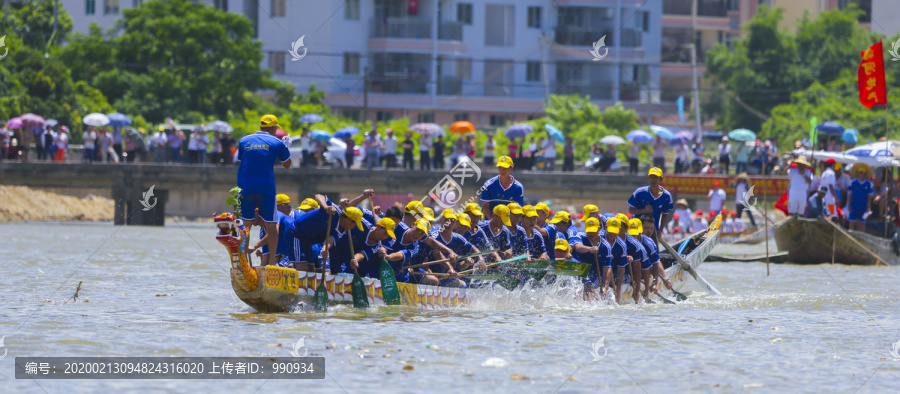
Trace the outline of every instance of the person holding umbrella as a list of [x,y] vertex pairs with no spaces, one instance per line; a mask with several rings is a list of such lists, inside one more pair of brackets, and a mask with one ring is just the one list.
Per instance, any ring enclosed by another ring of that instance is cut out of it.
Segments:
[[555,145],[556,141],[550,131],[547,132],[547,137],[543,139],[541,149],[543,152],[543,171],[553,171],[555,167],[556,157],[556,150]]
[[386,136],[382,142],[385,154],[385,169],[388,169],[396,167],[397,156],[398,140],[394,135],[393,130],[390,128],[386,130]]
[[720,167],[719,168],[721,174],[728,175],[730,171],[730,163],[731,147],[728,136],[723,136],[721,142],[718,146],[719,162]]
[[150,146],[153,157],[154,163],[162,163],[166,162],[166,147],[168,138],[165,132],[165,127],[161,125],[157,127],[157,132],[152,135],[150,141]]

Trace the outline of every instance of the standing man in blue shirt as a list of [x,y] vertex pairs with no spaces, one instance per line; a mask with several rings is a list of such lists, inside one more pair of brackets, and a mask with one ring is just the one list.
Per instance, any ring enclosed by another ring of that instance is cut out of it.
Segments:
[[501,156],[498,161],[497,168],[499,175],[491,178],[486,181],[481,189],[480,200],[484,203],[489,203],[489,208],[485,213],[489,212],[493,213],[493,208],[499,205],[505,205],[510,202],[517,202],[520,206],[524,204],[524,190],[522,185],[511,176],[511,172],[513,167],[513,160],[508,156]]
[[628,200],[629,212],[633,215],[639,215],[651,213],[654,219],[655,230],[657,235],[660,228],[664,228],[671,218],[671,213],[674,207],[672,195],[661,186],[663,175],[662,170],[657,167],[652,167],[648,173],[648,181],[649,185],[638,188]]
[[[265,229],[267,234],[278,234],[276,219],[276,190],[273,167],[277,161],[282,163],[284,168],[290,168],[291,162],[290,154],[285,143],[274,136],[278,125],[275,115],[268,114],[261,117],[260,122],[260,131],[242,138],[239,144],[238,153],[239,166],[237,176],[237,185],[241,190],[241,218],[249,225],[248,230],[255,224],[261,224]],[[278,236],[269,236],[267,242],[269,251],[277,252]],[[288,145],[290,144],[289,137],[285,137]]]

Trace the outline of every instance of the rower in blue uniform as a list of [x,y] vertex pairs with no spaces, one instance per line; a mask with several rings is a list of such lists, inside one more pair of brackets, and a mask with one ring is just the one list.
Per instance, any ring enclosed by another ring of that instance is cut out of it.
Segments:
[[629,246],[629,251],[633,247],[636,251],[635,255],[640,255],[640,259],[636,259],[632,264],[632,270],[633,274],[632,279],[633,291],[633,298],[637,304],[642,294],[645,301],[649,301],[650,270],[652,266],[650,258],[645,244],[643,241],[643,231],[641,219],[635,217],[628,220],[627,239]]
[[522,209],[524,213],[522,220],[522,227],[525,233],[524,234],[528,252],[533,260],[548,260],[550,255],[547,253],[547,249],[544,243],[544,239],[538,229],[537,224],[538,214],[534,207],[530,205],[526,205]]
[[621,297],[621,291],[625,270],[629,267],[630,261],[626,250],[627,248],[624,241],[618,237],[622,224],[617,217],[611,217],[606,221],[606,225],[601,234],[609,244],[611,249],[611,256],[608,265],[604,267],[603,284],[601,291],[601,296],[605,297],[608,291],[610,282],[613,275],[613,268],[615,268],[615,298],[618,303]]
[[511,176],[513,161],[509,156],[502,156],[498,159],[497,168],[499,175],[488,179],[483,185],[481,190],[480,199],[483,203],[488,203],[488,211],[493,213],[493,208],[499,205],[504,205],[510,202],[515,202],[521,205],[524,205],[524,189],[522,185]]
[[588,278],[584,279],[585,289],[586,296],[593,293],[593,289],[597,288],[601,288],[601,276],[603,273],[597,270],[610,266],[611,252],[610,244],[599,233],[601,227],[599,219],[595,217],[589,217],[585,221],[585,231],[574,236],[568,240],[578,261],[589,264],[590,268]]
[[498,250],[498,253],[502,260],[512,257],[512,248],[511,241],[512,235],[507,227],[511,225],[509,217],[509,208],[505,205],[498,205],[493,208],[491,219],[485,224],[481,226],[489,241],[493,248]]
[[654,221],[654,226],[658,233],[660,229],[665,227],[671,218],[671,213],[673,209],[673,199],[671,194],[660,185],[663,179],[662,170],[657,167],[652,167],[648,173],[648,181],[649,185],[638,188],[628,200],[629,212],[633,215],[652,214]]

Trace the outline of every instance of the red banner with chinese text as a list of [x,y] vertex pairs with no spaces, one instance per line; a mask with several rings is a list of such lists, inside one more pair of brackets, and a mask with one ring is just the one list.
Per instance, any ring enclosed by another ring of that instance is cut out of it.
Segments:
[[861,104],[868,108],[872,108],[875,105],[887,105],[886,86],[884,68],[884,63],[882,43],[878,42],[870,47],[865,51],[861,53],[862,59],[858,71],[858,81],[859,97]]
[[[665,174],[662,184],[664,188],[674,194],[702,195],[706,196],[713,187],[713,181],[719,181],[721,187],[725,190],[729,197],[729,200],[733,200],[735,189],[731,185],[734,181],[734,177],[718,176],[676,175]],[[779,196],[787,192],[788,188],[788,178],[784,176],[770,176],[765,178],[765,193],[770,196]],[[762,198],[764,186],[762,177],[750,177],[749,186],[755,186],[754,193],[758,198]]]

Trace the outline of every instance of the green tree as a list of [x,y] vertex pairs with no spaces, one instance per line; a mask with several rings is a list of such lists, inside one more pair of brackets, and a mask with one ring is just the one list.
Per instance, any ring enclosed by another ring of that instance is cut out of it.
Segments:
[[[45,50],[51,46],[64,41],[72,29],[73,23],[71,18],[63,9],[61,2],[59,6],[58,21],[58,29],[54,36],[54,0],[39,0],[41,1],[13,2],[9,4],[10,15],[5,16],[6,24],[0,18],[0,29],[7,34],[11,33],[19,36],[24,45],[33,48],[39,48]],[[5,8],[0,8],[1,15]]]

